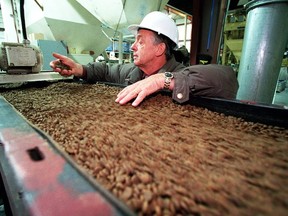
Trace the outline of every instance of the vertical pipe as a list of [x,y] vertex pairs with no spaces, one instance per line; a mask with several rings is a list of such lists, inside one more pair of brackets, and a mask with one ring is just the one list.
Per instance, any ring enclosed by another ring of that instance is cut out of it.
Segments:
[[184,45],[186,48],[187,34],[187,24],[188,18],[186,17],[188,17],[186,13],[185,16],[185,20],[184,33]]
[[215,0],[212,0],[212,4],[210,13],[210,17],[209,28],[207,41],[206,50],[207,51],[210,49],[211,37],[213,22],[214,14],[215,4]]
[[[212,63],[214,63],[219,64],[221,60],[220,59],[221,42],[221,38],[223,38],[223,34],[224,30],[225,22],[227,13],[228,13],[230,2],[230,0],[222,0],[221,2],[219,15],[218,17],[218,21],[217,25],[215,38],[214,43],[214,49],[212,59]],[[225,48],[224,39],[223,42],[223,46],[224,44],[223,51],[223,55],[224,53],[224,46]],[[227,35],[224,36],[225,38]],[[223,65],[223,62],[222,63]]]
[[25,2],[24,0],[20,0],[20,14],[22,27],[23,37],[24,40],[27,40],[27,35],[26,28],[25,17],[24,6]]
[[244,6],[248,14],[247,17],[241,58],[238,79],[240,85],[237,96],[237,99],[254,101],[262,103],[272,103],[275,90],[283,56],[288,40],[288,30],[287,26],[288,14],[288,0],[253,0]]
[[197,54],[199,51],[200,32],[201,28],[200,29],[201,17],[201,13],[200,15],[201,9],[201,5],[200,0],[193,0],[193,8],[192,15],[193,13],[192,20],[192,27],[191,36],[190,55],[190,63],[191,65],[195,65],[197,61]]
[[118,47],[119,51],[118,49],[119,53],[119,64],[123,64],[123,35],[120,31],[119,33],[119,46]]
[[13,0],[8,1],[6,0],[0,0],[2,16],[4,26],[5,30],[5,41],[10,42],[16,42],[20,43],[22,40],[18,32],[18,31],[20,28],[17,21],[18,17],[16,13],[16,11],[14,7],[14,3]]

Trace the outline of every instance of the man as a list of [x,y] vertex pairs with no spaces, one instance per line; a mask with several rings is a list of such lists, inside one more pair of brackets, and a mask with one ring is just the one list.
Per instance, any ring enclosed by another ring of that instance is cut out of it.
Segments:
[[[132,25],[127,28],[135,35],[136,39],[131,48],[133,52],[133,58],[134,62],[130,64],[108,66],[106,63],[91,63],[87,65],[80,65],[68,57],[53,53],[53,56],[58,59],[49,63],[52,68],[63,76],[69,76],[73,75],[93,83],[100,81],[124,84],[129,85],[119,92],[115,101],[121,104],[125,104],[134,99],[131,106],[137,106],[149,95],[162,89],[173,91],[172,98],[180,103],[186,102],[189,98],[189,94],[202,96],[226,98],[227,99],[235,99],[238,88],[238,84],[235,73],[230,67],[218,65],[198,65],[187,67],[176,61],[172,53],[177,46],[178,42],[178,31],[175,22],[165,14],[157,11],[154,11],[145,16],[140,25]],[[60,62],[67,66],[66,70],[57,66]]]

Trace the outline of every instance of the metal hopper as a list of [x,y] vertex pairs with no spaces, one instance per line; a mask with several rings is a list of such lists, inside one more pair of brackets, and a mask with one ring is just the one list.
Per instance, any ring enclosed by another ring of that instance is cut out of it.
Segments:
[[105,1],[97,0],[93,1],[81,0],[69,0],[57,1],[55,0],[45,1],[41,4],[36,1],[25,1],[25,11],[33,11],[33,13],[26,13],[25,15],[27,30],[27,34],[38,33],[42,33],[45,40],[55,40],[64,41],[70,49],[76,50],[76,53],[80,53],[84,50],[94,51],[96,56],[103,52],[110,42],[109,38],[112,38],[118,35],[118,31],[126,35],[130,34],[126,29],[128,25],[135,23],[139,23],[146,14],[154,10],[162,10],[168,1],[152,0],[139,0],[136,5],[134,0],[111,0]]

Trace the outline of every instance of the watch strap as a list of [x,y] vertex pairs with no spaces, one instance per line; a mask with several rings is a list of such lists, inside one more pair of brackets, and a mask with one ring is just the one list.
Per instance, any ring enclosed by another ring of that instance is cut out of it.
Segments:
[[165,78],[164,83],[164,89],[169,89],[171,82],[171,81],[174,77],[172,73],[170,72],[165,72],[164,74]]

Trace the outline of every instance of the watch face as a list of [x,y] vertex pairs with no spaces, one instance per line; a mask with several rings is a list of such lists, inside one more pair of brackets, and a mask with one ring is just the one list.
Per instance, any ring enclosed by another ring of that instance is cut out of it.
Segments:
[[165,76],[169,78],[174,76],[173,75],[171,72],[170,72],[165,72]]

